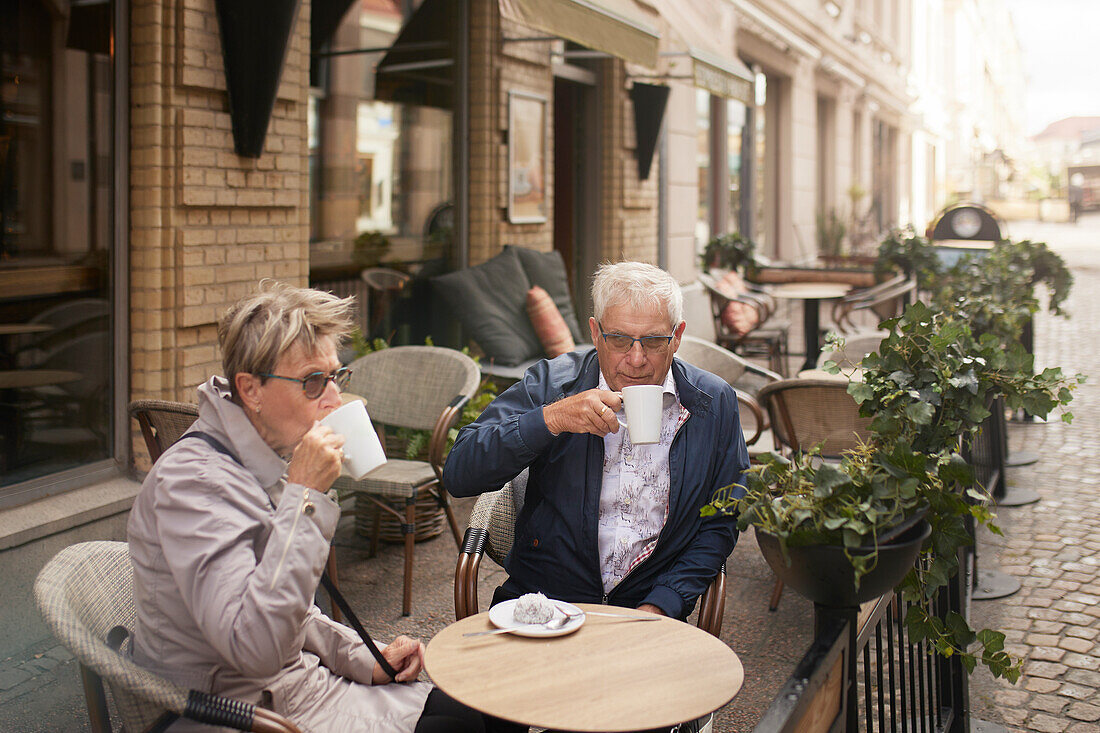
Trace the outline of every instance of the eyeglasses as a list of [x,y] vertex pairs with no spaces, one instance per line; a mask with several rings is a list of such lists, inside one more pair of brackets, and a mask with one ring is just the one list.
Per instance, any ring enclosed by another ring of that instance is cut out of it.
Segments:
[[329,381],[334,382],[339,390],[343,390],[347,385],[352,372],[348,367],[342,367],[328,374],[319,371],[309,374],[302,378],[297,378],[271,374],[260,374],[261,377],[282,379],[288,381],[299,382],[302,386],[303,392],[308,399],[317,399],[322,395]]
[[644,352],[648,354],[661,354],[667,350],[674,336],[647,336],[636,338],[623,334],[603,332],[602,324],[598,323],[601,335],[609,349],[614,352],[624,353],[631,350],[635,342],[640,343]]

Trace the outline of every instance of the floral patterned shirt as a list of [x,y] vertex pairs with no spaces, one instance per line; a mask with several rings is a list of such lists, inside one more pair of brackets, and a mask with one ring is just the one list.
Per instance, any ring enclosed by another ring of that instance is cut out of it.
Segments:
[[[674,378],[670,369],[664,381],[664,405],[659,443],[635,445],[631,442],[626,427],[604,436],[604,457],[598,526],[598,543],[604,592],[608,593],[639,563],[651,554],[667,517],[670,485],[669,453],[674,436],[688,416],[687,410],[681,405]],[[599,389],[609,389],[601,372],[599,380]],[[620,409],[618,417],[624,417]]]

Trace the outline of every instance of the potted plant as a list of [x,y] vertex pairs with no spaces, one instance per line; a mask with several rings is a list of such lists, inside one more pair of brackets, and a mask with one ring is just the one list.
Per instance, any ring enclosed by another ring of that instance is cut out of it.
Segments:
[[816,229],[819,258],[826,264],[837,264],[842,260],[844,240],[847,233],[846,225],[834,208],[827,211],[818,211],[816,218]]
[[739,233],[734,232],[715,236],[706,244],[702,256],[703,269],[708,272],[712,270],[735,270],[742,269],[747,276],[757,265],[755,257],[755,243]]
[[[927,639],[941,655],[959,655],[969,670],[980,660],[994,675],[1017,679],[1020,664],[1003,651],[1004,634],[988,630],[974,632],[963,617],[938,618],[930,607],[937,590],[958,573],[958,551],[973,540],[966,524],[970,518],[1000,534],[987,507],[989,497],[960,453],[964,443],[988,416],[992,397],[1003,394],[1008,405],[1043,415],[1070,402],[1073,383],[1054,368],[1033,376],[1031,357],[1017,343],[1007,347],[992,333],[975,338],[966,322],[919,302],[908,307],[901,317],[882,323],[889,333],[876,352],[862,359],[861,379],[850,381],[849,390],[865,416],[871,417],[871,440],[857,450],[846,452],[838,466],[824,464],[812,451],[789,460],[773,455],[747,473],[744,496],[737,498],[732,486],[720,491],[705,512],[736,512],[741,530],[753,526],[763,535],[772,535],[787,557],[793,548],[810,546],[841,548],[855,595],[882,559],[882,549],[895,539],[912,539],[904,525],[927,521],[932,531],[898,588],[905,599],[916,603],[905,619],[912,640]],[[972,653],[969,646],[976,640],[981,650]]]

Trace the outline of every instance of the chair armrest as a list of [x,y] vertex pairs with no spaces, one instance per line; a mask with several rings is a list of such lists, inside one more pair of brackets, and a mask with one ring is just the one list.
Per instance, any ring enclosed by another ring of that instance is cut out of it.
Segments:
[[191,689],[182,717],[217,726],[226,726],[245,731],[254,731],[258,733],[301,733],[300,729],[290,721],[275,712],[244,702]]
[[478,613],[477,582],[480,564],[488,537],[488,530],[480,527],[467,527],[458,557],[455,574],[454,589],[456,620]]
[[720,637],[724,614],[726,574],[725,562],[723,563],[718,573],[700,599],[697,627],[716,637]]
[[760,404],[751,396],[735,389],[738,401],[742,404],[749,408],[753,415],[756,426],[756,431],[751,437],[746,439],[746,445],[750,446],[756,443],[769,424],[766,416]]
[[469,397],[460,394],[455,396],[448,405],[441,413],[437,420],[432,432],[428,447],[428,460],[434,471],[438,480],[442,483],[442,471],[444,460],[444,453],[449,431],[458,420]]
[[779,381],[785,378],[777,372],[747,361],[745,365],[747,372],[751,372],[752,374],[766,378],[772,381]]

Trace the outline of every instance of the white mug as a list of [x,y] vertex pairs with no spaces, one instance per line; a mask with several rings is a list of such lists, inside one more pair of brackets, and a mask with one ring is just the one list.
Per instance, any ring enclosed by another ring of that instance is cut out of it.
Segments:
[[359,481],[368,473],[387,461],[385,454],[362,400],[354,399],[344,404],[321,420],[321,424],[329,427],[336,433],[345,437],[345,443],[343,447],[344,463],[341,473]]
[[650,444],[659,442],[663,409],[663,404],[664,385],[631,385],[623,388],[621,392],[626,421],[617,415],[619,422],[629,430],[631,442],[635,444]]

